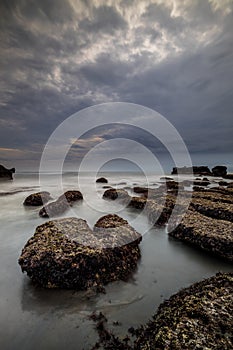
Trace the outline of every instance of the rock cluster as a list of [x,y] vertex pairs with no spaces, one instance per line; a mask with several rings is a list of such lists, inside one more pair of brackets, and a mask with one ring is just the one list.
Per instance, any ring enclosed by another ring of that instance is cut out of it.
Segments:
[[23,204],[26,206],[41,206],[49,201],[49,200],[53,198],[51,197],[49,192],[45,191],[41,191],[43,192],[39,192],[31,194],[25,199]]
[[39,211],[39,215],[42,217],[48,217],[57,216],[62,214],[75,202],[83,199],[83,197],[80,191],[75,190],[74,190],[67,191],[57,199],[57,200],[47,204]]
[[98,220],[92,231],[85,220],[74,218],[67,218],[50,221],[38,226],[33,237],[29,239],[25,246],[19,259],[19,263],[23,272],[27,272],[28,276],[37,284],[47,288],[69,288],[79,290],[84,290],[90,287],[95,287],[100,288],[106,283],[120,279],[126,279],[132,271],[136,268],[140,253],[139,244],[141,240],[141,235],[136,232],[125,220],[116,215],[109,215]]

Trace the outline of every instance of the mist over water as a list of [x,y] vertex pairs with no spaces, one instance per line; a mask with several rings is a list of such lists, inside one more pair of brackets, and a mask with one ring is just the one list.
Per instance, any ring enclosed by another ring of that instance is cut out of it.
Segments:
[[[149,231],[144,235],[140,245],[142,256],[137,269],[126,283],[122,281],[111,283],[106,286],[106,294],[91,295],[90,292],[77,292],[62,290],[48,290],[34,286],[26,275],[22,274],[17,261],[22,249],[27,241],[33,234],[36,227],[46,221],[38,216],[39,207],[23,207],[24,198],[31,193],[39,191],[39,181],[38,174],[16,174],[14,181],[0,182],[1,225],[0,234],[0,302],[1,306],[0,321],[0,339],[1,349],[7,350],[22,349],[53,349],[60,350],[66,347],[70,349],[90,349],[97,339],[92,322],[88,317],[95,310],[104,312],[108,318],[110,328],[114,328],[114,332],[120,335],[124,335],[130,326],[136,327],[148,320],[156,310],[161,302],[182,288],[211,275],[219,271],[232,271],[231,264],[169,238],[165,229],[151,228],[146,217],[142,217],[135,228],[139,232]],[[104,190],[102,184],[96,184],[97,191],[100,196],[94,197],[91,208],[85,200],[85,195],[92,195],[90,185],[91,177],[82,173],[84,186],[83,192],[84,202],[75,205],[62,216],[77,216],[86,220],[91,228],[100,216],[109,213],[116,213],[132,223],[139,213],[131,209],[123,209],[121,205],[113,202],[103,201],[102,196]],[[109,179],[108,185],[121,188],[147,184],[147,180],[142,173],[99,173]],[[63,177],[64,191],[70,189],[78,189],[78,179],[76,173],[66,173]],[[46,173],[45,177],[48,190],[55,200],[59,194],[56,184],[56,175]],[[160,176],[156,175],[149,175],[148,180],[151,187],[157,187]],[[119,326],[113,326],[113,321],[119,321]],[[101,208],[101,212],[95,211],[95,206]]]

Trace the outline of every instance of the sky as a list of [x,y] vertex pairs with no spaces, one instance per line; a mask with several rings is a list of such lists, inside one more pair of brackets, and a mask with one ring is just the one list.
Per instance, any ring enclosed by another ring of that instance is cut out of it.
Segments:
[[[0,63],[0,163],[17,169],[37,168],[44,146],[52,132],[69,116],[87,107],[102,103],[117,102],[125,102],[137,104],[153,109],[163,115],[178,131],[185,142],[195,164],[201,163],[214,165],[223,163],[232,166],[233,158],[233,0],[155,0],[151,1],[113,0],[94,0],[90,1],[74,0],[0,0]],[[70,157],[70,161],[81,159],[94,145],[115,137],[127,137],[137,141],[154,152],[159,148],[157,143],[143,131],[111,125],[111,126],[90,131],[77,141]]]

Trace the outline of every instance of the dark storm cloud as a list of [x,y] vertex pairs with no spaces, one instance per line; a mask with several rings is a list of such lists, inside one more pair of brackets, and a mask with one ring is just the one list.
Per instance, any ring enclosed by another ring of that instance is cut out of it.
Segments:
[[[31,147],[38,157],[47,139],[56,126],[71,114],[83,108],[100,102],[119,101],[133,102],[155,109],[169,119],[178,129],[192,152],[222,152],[232,150],[233,72],[233,39],[232,2],[225,0],[220,3],[214,0],[178,1],[109,1],[107,6],[103,0],[87,1],[66,0],[42,1],[25,0],[9,1],[1,0],[0,4],[1,18],[0,22],[1,38],[0,126],[2,159],[7,159],[15,151],[19,158]],[[159,145],[139,131],[113,129],[99,134],[98,142],[117,136],[126,135],[157,149]],[[88,143],[76,145],[76,150],[88,150]],[[26,156],[37,158],[34,153]],[[93,144],[89,134],[90,145]]]

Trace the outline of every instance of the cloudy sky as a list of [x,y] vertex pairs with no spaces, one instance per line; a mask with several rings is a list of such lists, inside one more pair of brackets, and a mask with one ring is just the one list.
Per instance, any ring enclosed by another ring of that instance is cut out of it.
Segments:
[[[86,107],[105,102],[129,102],[139,104],[156,110],[169,120],[178,130],[192,155],[195,162],[232,163],[233,136],[233,0],[112,0],[11,0],[0,0],[1,73],[0,86],[1,91],[0,108],[0,163],[11,167],[15,165],[20,168],[37,166],[44,146],[53,130],[70,115]],[[127,136],[153,148],[157,147],[150,138],[144,137],[143,133],[122,129],[122,134],[113,127],[96,130],[85,135],[76,145],[77,152],[71,152],[77,159],[95,144],[113,137]]]

